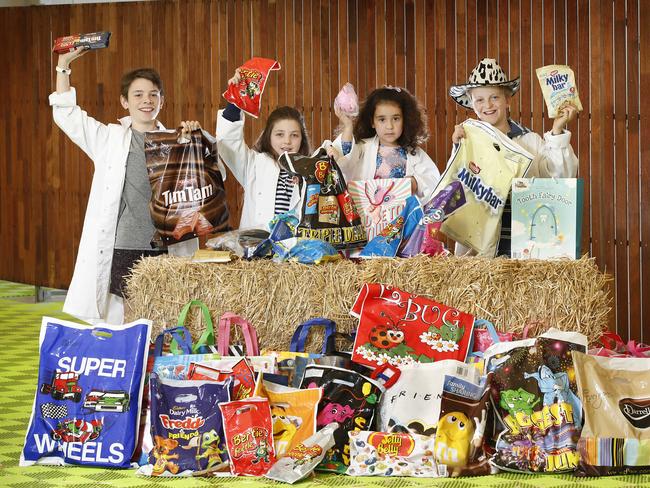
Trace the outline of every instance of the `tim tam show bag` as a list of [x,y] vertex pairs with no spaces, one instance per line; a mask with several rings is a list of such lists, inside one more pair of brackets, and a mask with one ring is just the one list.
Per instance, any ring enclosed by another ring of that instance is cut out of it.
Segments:
[[[341,426],[334,432],[335,444],[327,453],[317,469],[325,471],[344,473],[349,465],[349,446],[348,431],[356,430],[373,429],[374,425],[375,412],[385,388],[380,380],[367,377],[356,372],[334,367],[319,365],[307,365],[301,388],[323,388],[323,395],[318,408],[317,429],[321,429],[332,422],[337,422]],[[399,375],[398,371],[394,376],[386,381],[385,385],[390,385]]]
[[573,70],[569,67],[565,65],[549,65],[535,69],[539,81],[550,118],[556,118],[560,110],[567,104],[574,105],[581,112],[583,109],[578,93]]
[[437,425],[434,448],[434,456],[441,475],[454,477],[459,476],[481,476],[490,474],[492,469],[489,463],[489,453],[485,440],[486,427],[488,422],[488,417],[493,415],[490,400],[490,391],[489,387],[491,376],[484,382],[479,385],[453,375],[445,375],[440,408],[440,418]]
[[322,396],[322,389],[317,388],[311,389],[300,389],[283,386],[265,381],[258,381],[256,389],[256,396],[268,398],[270,404],[273,426],[273,436],[276,455],[278,459],[284,456],[293,448],[311,436],[316,432],[316,420],[318,409],[318,405]]
[[650,358],[637,358],[599,357],[572,352],[575,368],[576,380],[585,415],[584,424],[578,445],[580,460],[576,474],[583,476],[638,474],[650,472]]
[[261,98],[267,82],[270,71],[275,71],[281,69],[280,63],[274,60],[259,57],[255,57],[250,59],[238,68],[240,79],[239,84],[229,84],[227,90],[223,93],[223,97],[229,102],[233,104],[248,114],[256,118],[260,116],[261,102]]
[[325,149],[321,149],[314,157],[308,157],[296,154],[283,153],[279,160],[280,165],[291,174],[299,177],[301,196],[301,218],[297,229],[296,238],[319,239],[330,244],[336,249],[352,249],[362,247],[367,241],[365,229],[350,195],[342,172],[335,161],[326,154]]
[[230,382],[164,380],[153,373],[150,378],[151,400],[151,432],[153,440],[153,447],[149,454],[149,465],[142,466],[139,470],[139,474],[154,476],[193,476],[206,475],[227,469],[227,459],[221,413],[215,406],[229,400]]
[[171,244],[207,234],[227,230],[229,213],[227,208],[224,184],[226,173],[216,154],[214,140],[206,131],[196,130],[191,132],[189,142],[179,142],[181,130],[145,132],[145,153],[147,169],[152,189],[150,207],[153,223],[165,244]]
[[491,391],[494,408],[502,427],[496,441],[496,452],[491,462],[500,469],[521,472],[564,472],[576,470],[579,459],[577,445],[582,425],[582,403],[578,397],[571,351],[586,352],[587,340],[583,334],[552,330],[535,339],[495,344],[486,351],[486,365],[491,364],[491,348],[501,348],[500,362],[494,369]]
[[21,467],[36,464],[67,465],[87,465],[117,468],[128,468],[137,443],[140,410],[151,324],[147,319],[123,325],[106,325],[88,326],[43,316],[40,337],[38,387],[20,461]]
[[397,367],[410,364],[438,361],[444,359],[455,359],[463,362],[467,356],[474,323],[474,316],[424,297],[408,293],[391,286],[382,284],[364,284],[350,312],[354,316],[360,318],[352,356],[353,361],[374,367],[387,363]]
[[347,185],[356,208],[359,212],[369,241],[379,234],[399,216],[406,204],[406,200],[411,194],[411,183],[410,178],[397,178],[393,179],[382,179],[351,181]]
[[503,208],[510,192],[512,179],[523,176],[532,162],[533,156],[489,124],[476,120],[468,119],[463,124],[465,136],[460,143],[455,145],[447,167],[433,193],[433,199],[440,192],[451,192],[456,195],[459,189],[451,184],[461,182],[463,195],[459,195],[456,203],[465,201],[462,205],[456,204],[449,212],[441,228],[442,232],[456,241],[472,249],[482,256],[493,257],[497,250]]
[[443,360],[432,363],[416,363],[400,367],[400,375],[393,385],[387,388],[380,402],[378,411],[377,430],[384,432],[407,432],[423,435],[434,435],[439,418],[441,400],[445,375],[452,375],[465,379],[474,384],[478,385],[480,381],[480,375],[476,368],[456,360]]
[[419,477],[439,477],[440,475],[434,459],[434,437],[402,432],[396,433],[365,431],[349,431],[350,451],[350,465],[345,473],[352,476],[396,476]]
[[223,421],[232,474],[240,475],[263,476],[276,461],[273,438],[273,430],[270,406],[267,398],[252,397],[248,399],[220,404],[219,408],[223,415]]
[[53,52],[60,54],[66,53],[80,47],[84,47],[90,49],[108,48],[111,32],[103,31],[90,33],[71,35],[57,38],[54,43]]

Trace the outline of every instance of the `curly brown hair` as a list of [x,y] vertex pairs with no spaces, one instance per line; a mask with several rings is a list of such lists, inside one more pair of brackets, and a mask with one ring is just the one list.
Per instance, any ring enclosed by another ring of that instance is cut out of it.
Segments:
[[354,124],[353,133],[356,141],[376,136],[376,132],[372,125],[376,107],[380,103],[395,103],[401,108],[403,120],[403,132],[396,142],[414,155],[418,146],[424,143],[428,138],[427,116],[416,98],[405,88],[384,87],[373,90],[367,97],[360,108],[359,114]]
[[269,154],[276,159],[281,155],[275,154],[271,144],[271,135],[274,125],[281,120],[294,120],[299,124],[301,132],[301,144],[298,153],[302,155],[309,156],[311,151],[310,147],[310,143],[303,115],[295,108],[288,106],[282,106],[277,108],[269,115],[265,128],[258,138],[253,147],[255,151]]

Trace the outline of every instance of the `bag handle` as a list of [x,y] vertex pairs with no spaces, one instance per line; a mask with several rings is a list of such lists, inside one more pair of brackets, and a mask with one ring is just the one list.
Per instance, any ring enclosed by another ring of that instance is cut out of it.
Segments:
[[339,338],[343,339],[349,342],[353,345],[355,340],[355,333],[350,333],[336,332],[327,337],[325,343],[325,355],[336,355],[340,353],[336,348],[336,339]]
[[255,329],[250,322],[240,316],[230,312],[225,312],[221,317],[219,322],[218,343],[218,352],[223,356],[229,356],[230,336],[231,328],[236,325],[240,326],[245,343],[247,356],[258,356],[259,352],[258,337]]
[[[198,340],[192,347],[192,352],[197,353],[201,352],[201,349],[206,349],[210,346],[215,346],[214,328],[212,319],[208,307],[200,300],[192,300],[184,306],[179,315],[177,322],[177,327],[184,327],[187,315],[192,306],[199,306],[203,314],[203,320],[206,328]],[[173,341],[171,346],[173,349],[176,345]]]
[[163,330],[156,338],[155,342],[153,356],[157,357],[162,355],[164,340],[165,336],[168,334],[172,336],[172,344],[175,344],[175,347],[170,347],[172,354],[176,355],[185,354],[191,354],[192,352],[191,336],[188,330],[184,326],[176,327]]
[[475,322],[475,327],[477,326],[481,327],[485,327],[491,338],[494,344],[501,342],[500,338],[495,327],[493,323],[488,320],[484,319],[480,319]]
[[637,344],[635,340],[630,340],[627,344],[627,348],[631,354],[635,357],[642,358],[650,358],[650,347],[644,344]]
[[297,327],[291,339],[290,346],[290,352],[305,352],[305,343],[311,328],[317,326],[321,326],[325,328],[325,335],[322,348],[322,354],[326,354],[327,350],[327,344],[329,339],[336,331],[336,323],[329,319],[321,317],[317,317],[308,320]]
[[399,378],[401,374],[400,370],[394,366],[388,363],[384,363],[383,365],[379,366],[373,370],[370,376],[373,379],[380,381],[386,389],[394,385]]

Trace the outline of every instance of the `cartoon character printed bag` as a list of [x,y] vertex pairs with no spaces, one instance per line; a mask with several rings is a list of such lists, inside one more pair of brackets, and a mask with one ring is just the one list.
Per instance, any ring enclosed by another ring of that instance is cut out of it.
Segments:
[[464,361],[467,355],[475,318],[469,314],[436,302],[428,298],[409,293],[388,285],[380,284],[364,284],[350,312],[354,316],[360,318],[352,356],[353,361],[374,367],[387,363],[397,367],[418,362],[431,362],[443,359],[453,359]]
[[551,329],[536,339],[494,344],[485,353],[486,367],[493,370],[491,400],[502,427],[496,441],[496,452],[490,463],[501,469],[520,472],[564,472],[576,470],[579,460],[577,445],[583,423],[582,418],[582,404],[577,394],[571,351],[586,352],[587,338],[582,334]]
[[254,57],[247,61],[241,66],[238,69],[240,80],[238,84],[229,84],[227,90],[223,93],[223,97],[229,102],[233,104],[248,114],[256,118],[260,116],[261,102],[261,98],[268,79],[269,72],[281,69],[280,63],[274,60],[258,57]]
[[137,443],[140,410],[151,324],[147,319],[123,325],[106,325],[89,326],[43,316],[40,336],[40,359],[37,391],[20,461],[21,466],[36,464],[70,465],[87,465],[117,468],[128,468]]

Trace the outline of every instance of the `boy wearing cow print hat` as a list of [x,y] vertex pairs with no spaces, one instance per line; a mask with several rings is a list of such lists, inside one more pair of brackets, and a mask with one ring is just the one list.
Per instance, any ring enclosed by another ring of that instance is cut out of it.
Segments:
[[[546,132],[543,138],[510,118],[509,109],[510,98],[519,90],[520,77],[510,80],[495,59],[484,58],[472,71],[467,83],[449,87],[449,94],[455,102],[467,109],[473,109],[479,120],[488,123],[505,134],[534,156],[526,177],[544,177],[571,178],[577,176],[578,160],[570,144],[571,134],[566,128],[567,124],[576,118],[578,111],[573,105],[565,105],[554,120],[551,131]],[[510,199],[508,199],[503,214],[500,240],[497,255],[510,256],[511,211]],[[452,137],[452,142],[457,145],[465,135],[462,125],[456,125]],[[469,249],[464,246],[456,244],[456,255],[468,254]]]

